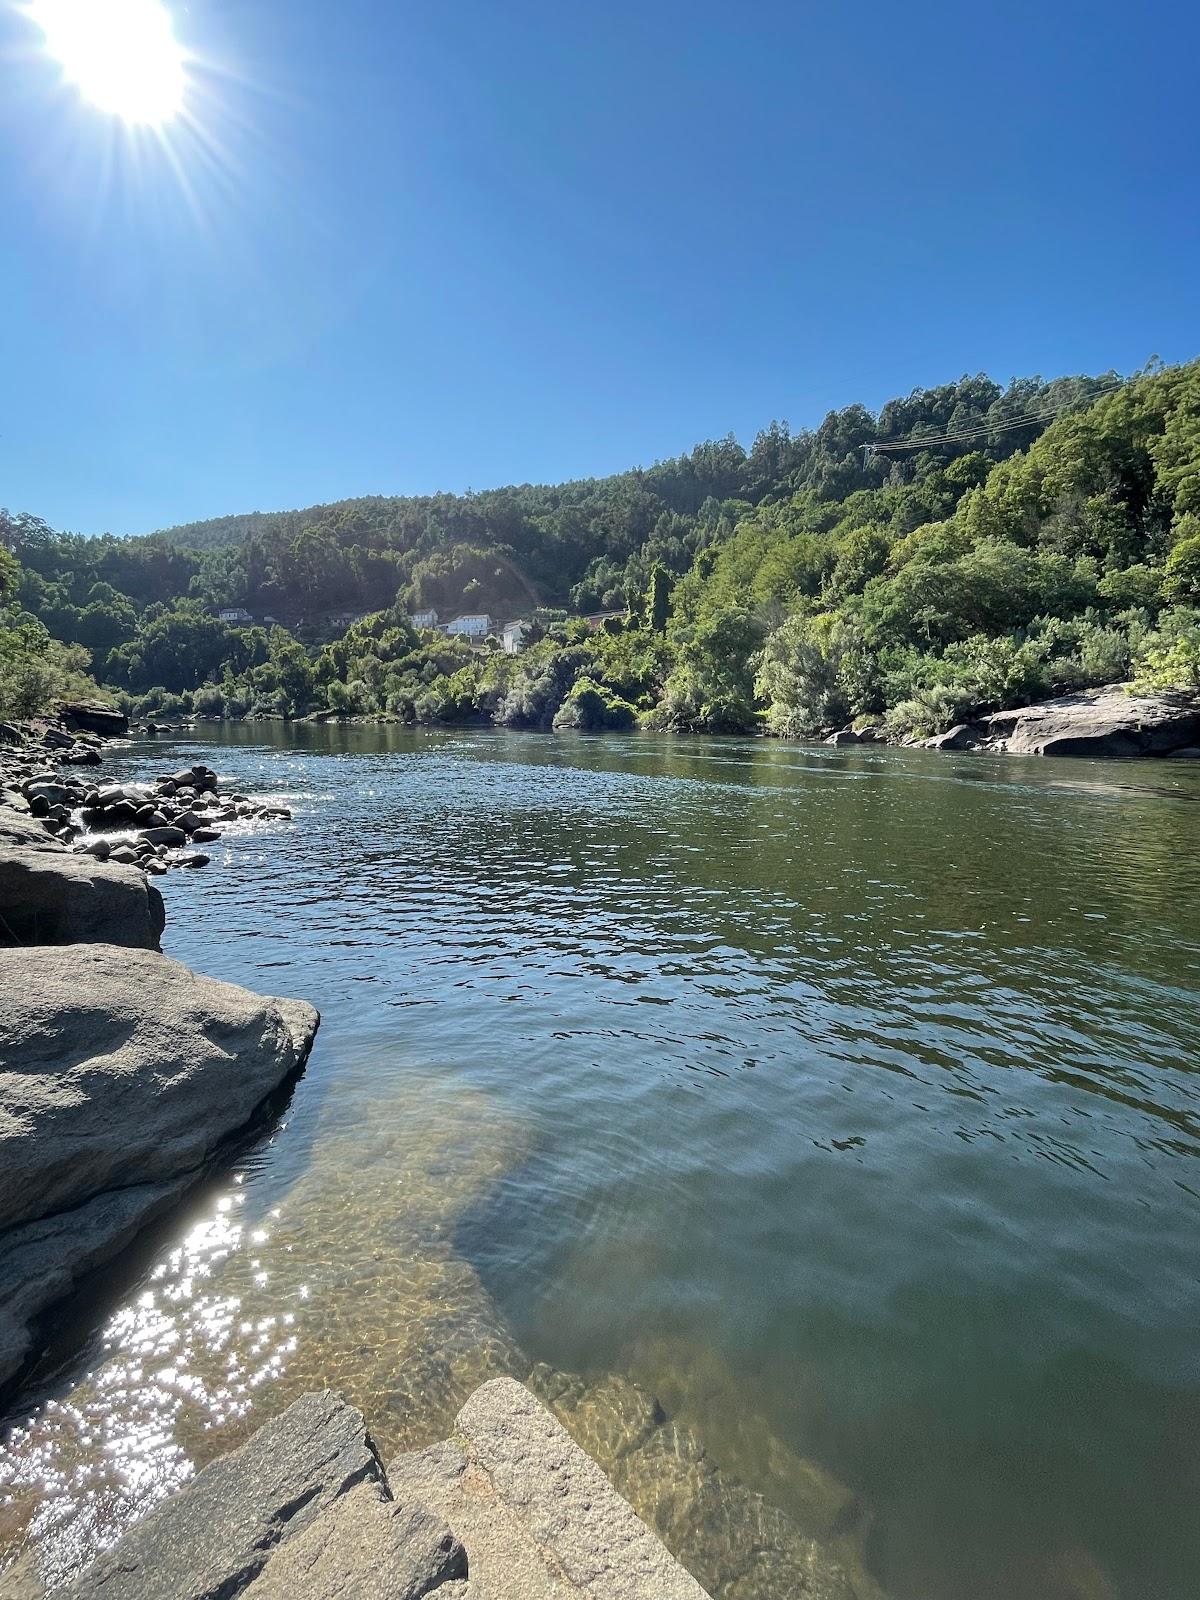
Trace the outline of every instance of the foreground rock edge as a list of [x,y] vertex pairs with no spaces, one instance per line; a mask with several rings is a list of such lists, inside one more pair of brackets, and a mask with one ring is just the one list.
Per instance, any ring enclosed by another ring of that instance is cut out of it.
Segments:
[[[360,1412],[329,1391],[305,1396],[256,1432],[243,1447],[213,1462],[57,1593],[67,1600],[223,1600],[246,1594],[254,1600],[418,1600],[430,1594],[438,1600],[709,1600],[705,1591],[634,1512],[598,1466],[529,1390],[512,1378],[499,1378],[478,1388],[457,1416],[453,1438],[430,1450],[400,1457],[385,1473]],[[30,1571],[0,1581],[0,1600],[40,1593]]]
[[144,1228],[205,1175],[228,1139],[252,1124],[263,1102],[303,1069],[319,1025],[319,1014],[305,1002],[272,1000],[235,985],[204,977],[158,953],[100,943],[0,950],[0,1394],[12,1387],[35,1352],[34,1326],[88,1273],[118,1255]]

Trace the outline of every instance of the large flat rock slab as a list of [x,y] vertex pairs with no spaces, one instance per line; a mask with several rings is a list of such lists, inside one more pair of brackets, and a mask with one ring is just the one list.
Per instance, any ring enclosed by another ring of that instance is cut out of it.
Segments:
[[389,1497],[385,1487],[373,1479],[352,1490],[297,1536],[285,1542],[272,1557],[260,1576],[244,1591],[248,1600],[383,1600],[419,1600],[432,1594],[443,1600],[448,1584],[467,1580],[467,1553],[446,1525],[422,1508],[398,1504]]
[[428,1451],[401,1457],[389,1467],[389,1481],[398,1500],[417,1500],[445,1519],[467,1549],[471,1594],[492,1600],[662,1600],[706,1600],[705,1593],[615,1489],[595,1461],[576,1445],[561,1424],[523,1385],[503,1377],[479,1388],[458,1415],[453,1439]]
[[1200,701],[1193,697],[1130,693],[1124,686],[1116,685],[1065,696],[1017,710],[996,713],[979,721],[983,744],[1014,754],[1111,758],[1166,755],[1200,743]]

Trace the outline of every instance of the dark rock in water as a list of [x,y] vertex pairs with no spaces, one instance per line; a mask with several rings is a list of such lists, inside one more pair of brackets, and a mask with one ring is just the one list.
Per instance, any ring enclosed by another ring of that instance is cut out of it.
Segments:
[[[221,1600],[245,1593],[268,1564],[359,1485],[372,1485],[383,1499],[385,1478],[359,1412],[327,1392],[306,1396],[260,1430],[241,1449],[208,1465],[182,1492],[166,1502],[60,1593],[64,1600]],[[386,1594],[388,1590],[351,1587],[337,1591],[348,1597]],[[308,1591],[299,1583],[289,1594],[300,1600]],[[414,1600],[428,1589],[413,1589]]]
[[201,851],[191,851],[177,856],[173,865],[184,868],[198,868],[208,865],[211,859],[209,855]]
[[23,786],[25,795],[31,806],[35,799],[45,800],[49,805],[63,804],[71,800],[76,791],[61,783],[47,780],[32,780]]
[[922,742],[922,748],[944,751],[962,751],[977,750],[982,740],[987,738],[986,732],[977,725],[969,724],[959,724],[946,731]]
[[[29,1355],[33,1339],[26,1324],[68,1289],[81,1273],[124,1246],[144,1209],[159,1208],[196,1180],[226,1137],[247,1125],[260,1103],[303,1065],[318,1026],[317,1012],[302,1002],[270,999],[193,973],[155,952],[103,944],[0,950],[0,1387],[11,1380]],[[145,1191],[132,1208],[111,1203],[130,1190]],[[69,862],[95,871],[122,872],[75,856]],[[105,1219],[111,1215],[114,1231],[106,1247]],[[140,873],[127,874],[148,889]],[[74,1227],[86,1212],[88,1227]]]
[[1179,760],[1200,760],[1200,745],[1194,745],[1185,747],[1172,752],[1172,759]]
[[198,843],[215,842],[222,837],[221,830],[205,826],[196,828],[192,834],[192,841]]
[[160,826],[153,826],[143,829],[141,833],[142,839],[154,846],[163,845],[170,847],[181,847],[187,844],[188,836],[184,830],[176,826],[164,824]]
[[0,841],[0,906],[4,907],[0,940],[29,945],[62,945],[91,941],[157,951],[166,918],[161,896],[135,869],[67,851],[47,839],[51,851]]
[[128,732],[128,719],[125,713],[115,708],[80,702],[67,704],[62,707],[63,716],[70,726],[107,737],[124,737]]
[[828,744],[835,746],[843,746],[856,745],[862,742],[858,733],[852,728],[845,728],[835,732],[824,741]]
[[127,845],[119,845],[110,852],[109,860],[124,865],[131,865],[137,862],[137,853],[133,848]]

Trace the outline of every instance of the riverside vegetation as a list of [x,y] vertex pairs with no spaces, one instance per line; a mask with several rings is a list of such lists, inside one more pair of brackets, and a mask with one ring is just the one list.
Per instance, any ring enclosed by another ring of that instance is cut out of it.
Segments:
[[[875,416],[860,405],[833,412],[811,433],[773,422],[747,450],[729,436],[647,469],[562,485],[411,498],[370,497],[302,511],[219,518],[136,539],[55,534],[34,516],[4,514],[0,558],[0,715],[28,716],[61,695],[83,693],[88,671],[129,711],[152,715],[384,715],[422,723],[490,722],[513,727],[739,732],[760,728],[796,738],[854,721],[898,738],[932,736],[966,719],[1129,678],[1156,690],[1200,688],[1200,362],[1135,375],[1014,380],[1006,389],[981,375],[891,401]],[[413,627],[407,616],[423,606],[531,618],[526,650],[514,656]],[[221,622],[216,611],[239,607],[268,621],[246,627]],[[582,615],[615,612],[595,631]]]

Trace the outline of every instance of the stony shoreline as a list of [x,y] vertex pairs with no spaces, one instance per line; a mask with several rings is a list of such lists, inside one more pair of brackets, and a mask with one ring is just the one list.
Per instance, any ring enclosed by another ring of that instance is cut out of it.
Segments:
[[[251,1123],[263,1102],[303,1067],[320,1022],[316,1010],[302,1001],[271,999],[197,975],[160,953],[166,906],[151,879],[173,865],[201,865],[209,858],[187,847],[197,838],[220,836],[212,820],[280,812],[239,798],[222,801],[211,769],[194,767],[141,789],[81,783],[75,769],[99,765],[104,740],[124,733],[124,718],[96,709],[105,733],[82,724],[79,713],[0,729],[0,1005],[0,1398],[11,1392],[39,1355],[46,1318],[87,1274],[117,1257],[146,1226],[205,1177],[227,1141]],[[87,720],[96,708],[75,708]]]
[[[1019,708],[987,714],[925,739],[891,737],[881,723],[824,727],[798,743],[822,743],[836,747],[875,746],[939,751],[1107,759],[1200,759],[1200,694],[1136,692],[1131,684],[1116,684],[1067,694]],[[320,711],[293,720],[296,725],[377,726],[418,727],[400,717],[385,713],[351,715]],[[430,731],[491,729],[496,725],[478,720],[419,725]],[[151,724],[144,730],[149,737],[182,732],[200,722],[222,723],[224,718],[197,718],[172,728]],[[234,721],[287,721],[283,716],[264,714]],[[760,731],[727,737],[777,737]]]
[[205,763],[179,769],[146,783],[98,784],[81,779],[73,769],[100,763],[103,737],[85,730],[68,731],[59,720],[22,725],[0,724],[0,786],[6,805],[22,810],[53,839],[99,861],[135,866],[155,876],[173,867],[207,866],[210,856],[192,847],[220,840],[223,826],[241,820],[291,820],[289,808],[252,801],[245,793],[221,793],[219,775]]

